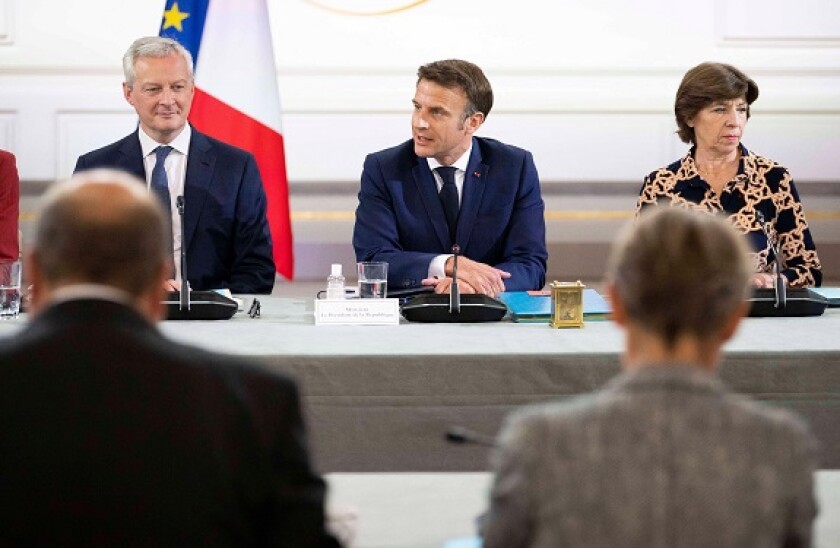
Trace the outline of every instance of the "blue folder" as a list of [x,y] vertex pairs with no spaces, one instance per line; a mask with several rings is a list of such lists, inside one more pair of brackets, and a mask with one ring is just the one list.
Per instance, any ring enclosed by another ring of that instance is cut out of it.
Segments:
[[818,288],[809,288],[813,291],[819,294],[828,299],[830,308],[840,307],[840,288],[836,287],[820,287]]
[[[505,292],[498,295],[498,299],[505,303],[514,322],[541,322],[546,323],[551,320],[552,308],[550,292]],[[583,289],[583,308],[585,321],[608,319],[608,315],[612,312],[610,305],[595,289]]]

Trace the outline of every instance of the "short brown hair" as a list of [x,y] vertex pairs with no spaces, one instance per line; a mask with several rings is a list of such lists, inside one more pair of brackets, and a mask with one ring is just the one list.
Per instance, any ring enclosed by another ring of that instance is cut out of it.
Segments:
[[747,119],[750,115],[750,105],[757,99],[759,92],[758,85],[741,71],[730,65],[721,63],[705,62],[690,69],[684,76],[677,92],[674,109],[678,128],[677,134],[683,142],[696,144],[694,129],[688,125],[688,121],[695,117],[700,110],[716,102],[732,100],[744,97],[747,103]]
[[418,68],[418,85],[421,80],[427,80],[449,89],[460,88],[467,95],[467,104],[462,118],[465,119],[475,113],[482,113],[486,119],[493,105],[493,93],[491,85],[481,69],[476,65],[467,61],[455,59],[430,62]]
[[613,248],[609,259],[607,277],[614,287],[630,321],[659,336],[669,347],[682,335],[691,335],[703,340],[719,332],[739,305],[743,303],[749,292],[752,267],[745,239],[721,216],[684,208],[662,207],[645,209],[639,220],[625,228]]
[[54,286],[87,283],[106,285],[126,292],[134,297],[138,297],[157,283],[163,265],[169,262],[167,240],[169,234],[163,209],[147,191],[144,182],[124,172],[103,169],[81,172],[68,181],[55,183],[45,196],[33,248],[33,255],[46,281]]

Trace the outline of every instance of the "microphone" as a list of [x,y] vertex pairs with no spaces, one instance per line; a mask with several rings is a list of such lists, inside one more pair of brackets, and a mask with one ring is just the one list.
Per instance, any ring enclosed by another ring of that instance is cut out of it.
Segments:
[[755,216],[760,225],[775,256],[774,289],[754,288],[752,297],[747,300],[750,304],[749,317],[793,317],[816,316],[822,315],[829,304],[828,299],[817,293],[807,288],[787,288],[783,274],[779,250],[771,237],[770,232],[766,225],[764,216],[760,211],[756,211]]
[[774,241],[766,225],[765,218],[762,212],[757,210],[755,215],[761,227],[774,254],[775,264],[774,290],[775,292],[775,307],[783,310],[786,306],[787,297],[785,280],[783,275],[779,250]]
[[189,281],[188,283],[186,256],[184,241],[185,228],[184,215],[184,199],[183,195],[176,196],[176,204],[180,219],[181,242],[180,251],[180,277],[181,283],[180,287],[179,304],[181,311],[190,310]]
[[446,441],[456,444],[472,444],[490,447],[496,447],[496,440],[491,436],[479,433],[461,426],[452,426],[447,429],[445,436]]
[[452,281],[450,287],[449,310],[449,314],[460,314],[460,305],[461,305],[457,273],[457,269],[458,255],[460,251],[460,247],[456,244],[452,245],[453,259],[453,270]]
[[485,295],[475,294],[460,295],[457,273],[458,256],[461,248],[456,244],[452,247],[453,257],[453,269],[449,295],[439,295],[435,293],[427,293],[414,296],[400,306],[400,311],[405,319],[412,322],[439,323],[465,323],[499,321],[507,314],[507,308],[505,304],[498,300]]
[[166,318],[170,320],[206,320],[229,319],[236,313],[238,306],[236,301],[213,291],[201,291],[191,292],[187,275],[186,245],[184,216],[185,202],[183,194],[176,197],[176,204],[180,219],[181,236],[180,263],[180,278],[181,286],[179,291],[167,292],[164,303],[167,312]]

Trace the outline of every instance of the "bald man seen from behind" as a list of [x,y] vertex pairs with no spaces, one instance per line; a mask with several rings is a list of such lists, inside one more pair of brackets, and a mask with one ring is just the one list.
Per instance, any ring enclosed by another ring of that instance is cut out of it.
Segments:
[[154,326],[162,315],[162,286],[169,267],[164,213],[139,180],[120,172],[94,169],[53,187],[47,194],[26,269],[34,287],[31,320],[17,336],[0,344],[0,483],[0,545],[91,545],[338,546],[324,528],[325,484],[310,465],[298,391],[292,380],[232,357],[221,356],[170,341]]

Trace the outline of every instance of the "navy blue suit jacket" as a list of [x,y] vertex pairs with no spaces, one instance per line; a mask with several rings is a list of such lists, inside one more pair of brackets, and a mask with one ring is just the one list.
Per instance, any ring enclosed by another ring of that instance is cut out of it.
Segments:
[[[541,289],[544,285],[547,256],[545,237],[544,204],[532,155],[526,151],[491,139],[474,137],[471,155],[466,172],[455,238],[464,256],[511,273],[504,285],[508,291]],[[434,178],[426,159],[417,157],[410,139],[401,145],[369,155],[364,162],[353,240],[357,261],[384,261],[389,263],[388,287],[398,289],[418,286],[428,273],[429,262],[437,255],[451,253],[452,242]]]
[[[251,154],[200,133],[193,128],[187,162],[184,193],[185,233],[182,237],[186,251],[188,279],[193,290],[229,289],[232,293],[249,294],[268,294],[274,287],[275,271],[270,234],[266,216],[266,198],[256,163]],[[138,133],[134,133],[110,145],[83,155],[78,159],[75,171],[97,168],[117,168],[133,174],[145,181],[146,175]]]

